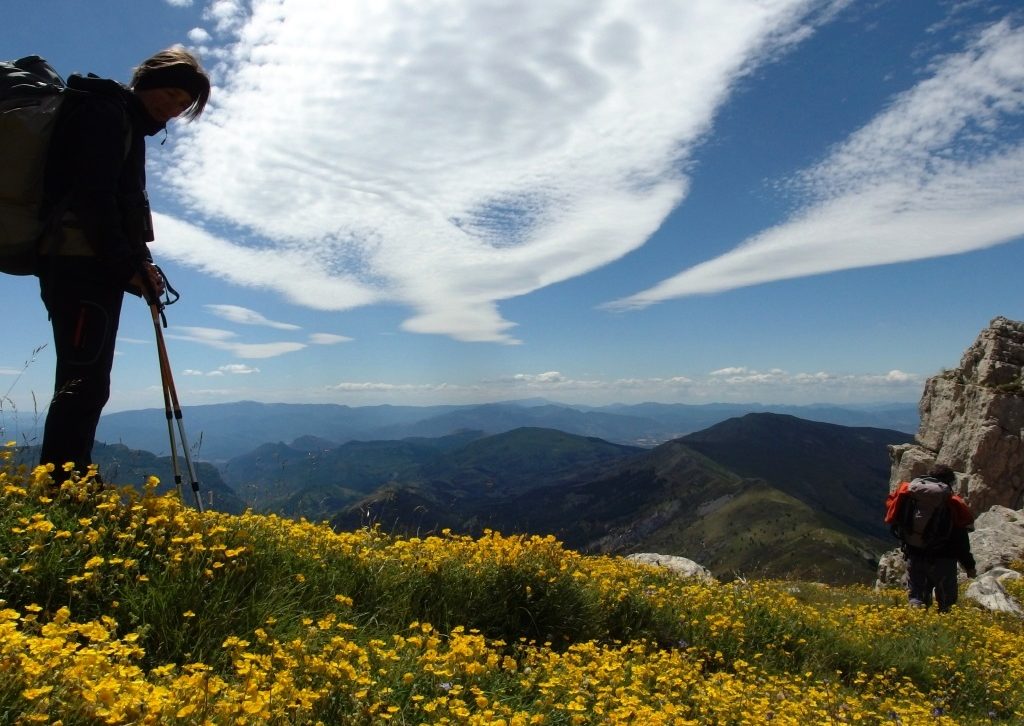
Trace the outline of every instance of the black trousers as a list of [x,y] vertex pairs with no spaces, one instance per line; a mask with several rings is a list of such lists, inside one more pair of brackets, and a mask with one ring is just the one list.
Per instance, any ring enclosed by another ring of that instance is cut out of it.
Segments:
[[53,330],[56,358],[54,393],[47,414],[39,463],[56,464],[55,480],[62,481],[67,475],[62,472],[62,464],[71,461],[80,472],[91,464],[95,433],[102,410],[109,397],[116,336],[124,293],[116,284],[112,284],[94,257],[58,257],[44,262],[40,267],[41,296],[49,314]]
[[933,600],[933,592],[940,612],[946,612],[957,602],[958,596],[957,561],[952,557],[944,557],[913,553],[909,553],[907,561],[908,569],[908,592],[910,604],[915,606],[930,607]]

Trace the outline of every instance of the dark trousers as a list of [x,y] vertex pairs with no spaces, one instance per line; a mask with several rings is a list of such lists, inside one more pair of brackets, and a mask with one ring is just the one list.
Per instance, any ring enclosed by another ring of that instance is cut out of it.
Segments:
[[940,612],[948,611],[958,600],[957,563],[956,558],[933,556],[909,552],[907,561],[909,600],[910,604],[922,607],[929,607],[933,599],[933,592]]
[[96,428],[104,406],[108,400],[116,337],[124,292],[107,280],[94,257],[59,257],[41,265],[40,281],[41,296],[49,314],[53,330],[56,358],[54,392],[46,418],[40,462],[56,464],[54,478],[59,482],[66,478],[60,467],[71,460],[81,472],[90,464]]

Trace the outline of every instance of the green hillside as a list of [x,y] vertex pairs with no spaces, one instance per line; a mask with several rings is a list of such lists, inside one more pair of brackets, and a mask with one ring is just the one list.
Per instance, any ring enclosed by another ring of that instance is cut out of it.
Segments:
[[881,509],[888,489],[887,444],[904,441],[908,436],[888,430],[850,428],[771,414],[751,414],[645,451],[544,429],[521,429],[497,436],[481,438],[434,460],[432,465],[389,482],[332,517],[334,527],[346,530],[377,522],[389,532],[411,534],[437,532],[444,528],[475,535],[488,528],[507,533],[552,534],[569,546],[587,552],[619,554],[646,552],[680,555],[699,562],[721,578],[799,576],[831,583],[871,583],[875,577],[878,555],[892,548],[892,540],[881,524]]
[[399,538],[367,528],[340,534],[320,525],[249,513],[241,516],[183,508],[176,497],[101,488],[89,477],[54,489],[45,469],[18,469],[0,464],[0,723],[282,726],[286,724],[552,724],[556,725],[805,723],[1010,724],[1024,720],[1024,665],[1019,652],[1024,623],[962,605],[947,615],[906,608],[903,593],[785,581],[691,582],[614,557],[581,555],[551,537],[498,535]]
[[869,538],[805,503],[760,481],[756,481],[685,528],[665,528],[646,538],[637,548],[657,552],[685,552],[691,558],[726,578],[732,576],[779,578],[785,577],[835,583],[869,583],[875,576],[878,554],[892,547],[890,540]]
[[[834,583],[869,583],[874,580],[878,555],[891,548],[891,541],[875,535],[874,520],[861,530],[825,512],[820,507],[792,496],[761,479],[745,479],[678,440],[621,463],[603,477],[568,488],[554,488],[516,499],[492,517],[492,522],[503,531],[551,532],[572,547],[587,551],[617,554],[648,552],[682,555],[705,566],[722,579],[738,576],[779,577],[794,576]],[[875,502],[884,501],[885,481],[874,482]]]
[[865,530],[884,538],[887,533],[878,514],[882,492],[877,484],[884,481],[886,492],[890,468],[887,445],[912,442],[913,437],[901,432],[882,429],[843,426],[809,421],[782,414],[760,413],[729,420],[682,438],[682,442],[742,476],[763,479],[775,487],[860,530]]

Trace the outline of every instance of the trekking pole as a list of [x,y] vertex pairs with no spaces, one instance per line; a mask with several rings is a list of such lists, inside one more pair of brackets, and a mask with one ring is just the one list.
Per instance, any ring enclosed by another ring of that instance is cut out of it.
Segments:
[[[162,391],[170,445],[172,467],[175,484],[180,499],[184,499],[181,474],[179,465],[176,440],[173,421],[173,412],[167,380],[167,376],[163,363],[163,357],[158,354],[160,361],[160,368]],[[159,330],[159,326],[154,318],[156,326],[158,340],[162,339],[162,335]],[[158,350],[160,346],[158,341]]]
[[[203,513],[204,509],[199,491],[199,485],[191,459],[188,441],[184,426],[182,413],[174,383],[161,325],[166,326],[166,318],[163,313],[164,305],[151,290],[147,300],[149,302],[155,333],[161,377],[171,448],[172,467],[174,471],[176,483],[181,493],[181,476],[178,465],[178,455],[172,418],[176,421],[183,456],[198,511]],[[168,290],[172,291],[164,275],[165,285]],[[163,272],[157,269],[163,277]]]

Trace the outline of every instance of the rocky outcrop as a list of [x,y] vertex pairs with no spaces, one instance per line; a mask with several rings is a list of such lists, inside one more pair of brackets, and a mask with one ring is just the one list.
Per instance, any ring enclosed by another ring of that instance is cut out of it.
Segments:
[[959,367],[933,377],[927,381],[920,404],[921,421],[915,444],[889,447],[892,463],[891,490],[903,481],[923,473],[935,462],[947,464],[957,472],[957,489],[977,514],[998,505],[1018,510],[1024,505],[1024,323],[997,316],[964,354]]
[[975,531],[970,534],[971,546],[977,565],[977,570],[982,573],[998,568],[1024,562],[1024,511],[1016,511],[998,505],[978,516],[975,523]]
[[705,581],[711,581],[716,580],[711,572],[697,563],[684,557],[658,554],[654,553],[639,553],[628,555],[626,559],[636,563],[662,567],[684,578],[695,578]]

